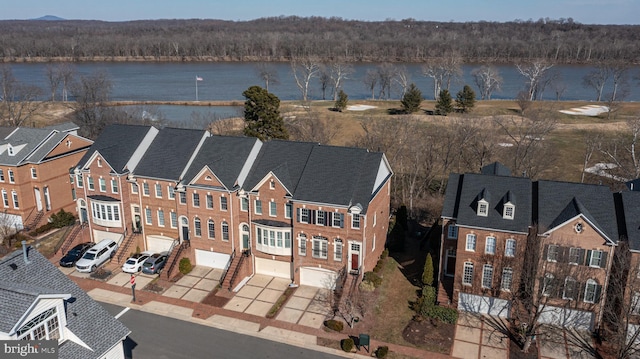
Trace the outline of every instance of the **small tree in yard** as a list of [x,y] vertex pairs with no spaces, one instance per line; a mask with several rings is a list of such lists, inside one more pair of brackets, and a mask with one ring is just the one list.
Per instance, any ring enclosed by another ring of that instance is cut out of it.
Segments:
[[475,104],[475,93],[470,86],[466,85],[459,91],[456,96],[456,105],[459,111],[465,113],[469,112],[473,108]]
[[440,91],[435,107],[435,112],[437,115],[441,115],[445,116],[449,113],[453,111],[452,97],[449,91],[444,89]]
[[339,112],[343,112],[346,108],[348,103],[348,95],[342,90],[340,90],[335,104],[335,110]]
[[431,254],[432,253],[428,253],[426,258],[422,279],[422,281],[424,285],[431,286],[433,285],[434,277],[434,271],[433,260]]
[[289,137],[279,110],[280,100],[278,97],[259,86],[252,86],[242,93],[246,100],[244,106],[244,112],[245,122],[244,135],[252,137],[256,137],[263,141],[274,139],[283,139],[287,140]]
[[412,83],[407,90],[404,95],[401,101],[402,106],[403,110],[407,113],[414,113],[418,111],[420,107],[422,100],[422,93],[416,85]]

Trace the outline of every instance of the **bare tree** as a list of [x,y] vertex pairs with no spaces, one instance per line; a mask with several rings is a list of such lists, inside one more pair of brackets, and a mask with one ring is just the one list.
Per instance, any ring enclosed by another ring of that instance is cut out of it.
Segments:
[[20,126],[29,120],[39,109],[42,103],[38,99],[42,92],[39,87],[31,85],[23,84],[16,80],[11,69],[7,64],[0,67],[0,83],[2,94],[0,101],[0,120],[4,125],[11,126]]
[[320,71],[320,67],[318,63],[314,61],[309,58],[297,59],[295,58],[291,60],[291,66],[295,81],[297,85],[301,92],[302,97],[302,101],[306,102],[308,101],[309,89],[312,78],[318,77]]
[[498,71],[494,66],[482,66],[473,70],[471,74],[472,74],[475,83],[479,90],[482,100],[490,100],[491,96],[494,91],[499,91],[502,84],[503,80]]
[[275,85],[280,84],[277,70],[274,66],[269,63],[263,63],[258,63],[256,70],[259,77],[264,82],[266,91],[269,91],[269,85]]
[[311,108],[307,108],[304,115],[293,116],[285,118],[285,124],[292,140],[310,142],[316,142],[322,144],[330,144],[337,135],[341,132],[342,128],[341,123],[334,121],[330,118],[326,119],[321,118],[318,113],[312,111]]
[[400,98],[403,98],[405,94],[411,83],[411,78],[406,66],[403,65],[396,69],[395,74],[392,81],[400,88]]
[[581,183],[584,183],[586,170],[593,155],[602,141],[602,133],[597,133],[590,132],[584,134],[585,144],[585,152],[582,171],[581,176]]
[[516,64],[516,67],[520,74],[525,77],[526,81],[526,88],[529,100],[532,101],[537,98],[540,87],[541,81],[546,72],[553,67],[553,64],[550,64],[543,60],[535,60],[522,64]]
[[333,62],[329,65],[330,69],[330,74],[333,86],[333,100],[337,101],[339,91],[342,89],[343,83],[344,81],[349,79],[352,74],[354,73],[354,69],[352,65],[339,62]]
[[96,138],[105,126],[114,120],[109,117],[110,110],[105,104],[109,101],[112,85],[110,78],[105,72],[97,72],[87,75],[82,75],[79,80],[72,85],[72,93],[77,100],[70,105],[75,111],[75,118],[81,128],[83,135],[89,138]]
[[331,86],[332,78],[331,80],[331,75],[328,70],[326,66],[324,64],[320,66],[320,68],[318,78],[319,79],[322,95],[322,100],[326,100],[326,93],[327,89]]
[[456,80],[462,76],[462,70],[461,66],[462,60],[458,53],[452,53],[447,55],[442,59],[436,60],[423,66],[422,69],[422,73],[424,76],[432,78],[434,82],[434,98],[437,98],[440,92],[443,88],[449,90],[452,81]]
[[378,76],[375,70],[371,69],[367,70],[367,71],[363,80],[363,82],[366,87],[370,92],[371,90],[371,99],[374,100],[375,98],[375,88],[378,82]]
[[626,121],[627,129],[617,133],[610,139],[603,138],[598,145],[598,149],[604,160],[613,164],[610,173],[614,178],[618,178],[622,181],[639,178],[640,176],[640,153],[638,153],[638,146],[640,146],[640,116],[636,115],[635,117]]
[[629,66],[624,63],[617,63],[611,67],[611,71],[613,86],[612,92],[610,97],[612,101],[618,101],[618,95],[619,87],[623,87],[624,91],[628,85],[629,70]]
[[595,67],[595,69],[591,71],[583,77],[583,86],[586,88],[591,88],[595,90],[596,94],[596,101],[599,102],[601,101],[604,87],[611,75],[611,69],[609,65],[605,63],[598,63]]
[[385,63],[378,66],[376,70],[378,76],[379,92],[379,99],[389,99],[391,95],[391,89],[392,81],[395,76],[396,71],[395,66],[389,63]]

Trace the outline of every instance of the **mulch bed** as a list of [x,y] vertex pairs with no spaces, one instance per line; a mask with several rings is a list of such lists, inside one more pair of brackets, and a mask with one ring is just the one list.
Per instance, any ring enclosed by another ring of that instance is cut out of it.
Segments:
[[535,342],[532,343],[527,353],[522,352],[521,348],[515,342],[510,340],[509,355],[510,359],[538,359],[538,352],[537,343]]
[[413,320],[407,324],[403,331],[403,338],[408,342],[420,347],[428,346],[428,350],[440,352],[446,354],[450,353],[453,342],[455,331],[455,325],[444,323],[434,319],[423,319],[421,320]]

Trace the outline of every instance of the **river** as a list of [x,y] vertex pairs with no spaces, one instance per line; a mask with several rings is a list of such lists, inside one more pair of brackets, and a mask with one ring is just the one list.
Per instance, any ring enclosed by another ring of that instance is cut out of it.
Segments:
[[[72,64],[78,74],[88,74],[98,71],[105,71],[111,79],[113,85],[112,99],[118,101],[196,101],[196,85],[198,100],[203,101],[221,101],[244,100],[242,92],[252,85],[265,86],[258,74],[256,63],[229,62],[199,63],[147,62],[98,62]],[[596,93],[593,89],[583,87],[583,77],[595,68],[590,66],[558,65],[551,69],[559,73],[565,91],[561,94],[560,100],[596,100]],[[279,80],[277,84],[270,84],[269,90],[282,100],[296,100],[302,97],[296,84],[290,65],[286,63],[274,63],[270,65],[275,69]],[[46,71],[47,64],[39,63],[6,64],[11,67],[14,77],[20,82],[40,86],[45,94],[50,94]],[[519,74],[514,65],[495,65],[504,81],[501,90],[493,92],[492,99],[514,99],[525,87],[525,78]],[[371,91],[365,87],[364,81],[367,71],[376,69],[377,64],[359,64],[353,64],[355,72],[344,83],[343,89],[351,100],[371,99]],[[409,74],[411,82],[415,83],[422,92],[425,99],[433,99],[433,80],[422,75],[421,64],[393,64],[398,67],[404,66]],[[626,86],[625,101],[640,101],[640,81],[632,77],[639,75],[640,65],[631,68]],[[471,72],[480,65],[463,65],[463,80],[451,84],[452,97],[467,83],[478,93]],[[309,98],[315,100],[322,99],[320,82],[314,78],[309,91]],[[543,94],[543,99],[556,100],[556,94],[548,87]],[[399,87],[392,89],[392,99],[398,99],[400,95]],[[609,82],[602,94],[610,93],[612,86]],[[328,89],[326,95],[327,100],[333,97]],[[196,81],[196,77],[200,77],[203,81]]]

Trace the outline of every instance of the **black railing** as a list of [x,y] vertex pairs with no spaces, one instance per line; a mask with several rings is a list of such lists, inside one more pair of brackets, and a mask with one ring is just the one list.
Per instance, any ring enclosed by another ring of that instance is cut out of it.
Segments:
[[231,257],[229,261],[229,266],[225,268],[222,274],[220,279],[220,283],[223,283],[226,276],[228,272],[229,268],[233,262],[234,259],[236,254],[236,250],[234,249],[231,255]]
[[235,282],[237,276],[244,260],[248,256],[242,255],[239,259],[238,263],[234,270],[230,280],[228,290],[231,291]]
[[131,233],[125,240],[122,244],[119,250],[118,256],[117,257],[118,263],[120,263],[130,247],[134,241],[134,238],[138,235],[135,233]]
[[173,270],[175,266],[178,262],[178,260],[183,250],[189,247],[190,245],[189,241],[185,241],[180,245],[179,245],[177,250],[174,256],[172,257],[171,251],[169,254],[169,258],[172,258],[169,268],[167,272],[166,271],[167,277],[168,278],[170,278],[172,270]]

